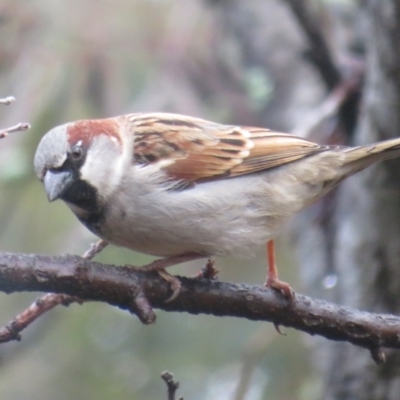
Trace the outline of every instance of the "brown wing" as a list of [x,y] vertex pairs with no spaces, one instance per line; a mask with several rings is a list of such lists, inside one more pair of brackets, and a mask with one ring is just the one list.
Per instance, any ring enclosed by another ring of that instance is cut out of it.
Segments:
[[326,147],[292,135],[271,131],[267,129],[222,125],[204,120],[175,114],[159,113],[149,114],[131,114],[130,120],[134,125],[134,144],[135,162],[139,164],[150,164],[159,162],[161,167],[172,177],[190,182],[217,179],[226,176],[238,176],[276,167],[308,156],[315,153],[323,151]]

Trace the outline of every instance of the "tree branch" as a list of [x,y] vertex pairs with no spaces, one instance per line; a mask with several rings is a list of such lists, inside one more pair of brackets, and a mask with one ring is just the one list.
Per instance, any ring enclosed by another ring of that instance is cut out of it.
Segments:
[[346,63],[342,63],[341,68],[338,67],[319,26],[318,21],[311,8],[310,0],[285,0],[307,37],[309,45],[308,57],[318,71],[328,91],[336,91],[341,86],[342,76],[342,71],[347,71],[344,74],[348,79],[353,80],[351,93],[349,92],[342,101],[338,110],[339,121],[347,138],[346,144],[351,143],[351,138],[357,122],[359,108],[361,96],[361,87],[365,72],[359,63],[346,56]]
[[321,133],[321,124],[327,119],[339,114],[342,106],[359,88],[360,83],[355,80],[347,80],[342,82],[332,91],[326,99],[303,119],[291,132],[294,135],[309,138],[316,132]]
[[308,55],[310,59],[318,70],[326,85],[329,90],[333,89],[338,85],[341,80],[341,75],[333,60],[328,46],[319,28],[317,20],[310,9],[309,0],[285,0],[307,36],[309,42],[310,48]]
[[85,300],[102,301],[134,313],[146,324],[153,323],[155,319],[152,307],[170,311],[187,312],[193,314],[201,313],[219,316],[232,316],[256,320],[262,320],[304,331],[312,335],[320,335],[332,340],[348,342],[369,349],[377,360],[383,361],[381,348],[400,348],[400,318],[395,316],[373,314],[339,306],[297,294],[293,305],[289,305],[276,291],[264,287],[202,279],[180,278],[182,287],[178,298],[169,304],[164,302],[170,295],[170,285],[157,274],[138,271],[134,271],[128,267],[119,267],[89,261],[77,256],[52,256],[0,253],[0,290],[7,293],[23,291],[48,291],[67,294]]
[[[83,300],[77,297],[71,296],[61,293],[47,293],[37,299],[25,310],[12,319],[5,327],[0,330],[0,343],[21,339],[20,332],[27,327],[47,311],[49,311],[59,305],[67,306],[75,302],[82,304]],[[92,259],[105,248],[109,244],[103,240],[99,240],[91,245],[89,249],[81,257],[87,260]]]

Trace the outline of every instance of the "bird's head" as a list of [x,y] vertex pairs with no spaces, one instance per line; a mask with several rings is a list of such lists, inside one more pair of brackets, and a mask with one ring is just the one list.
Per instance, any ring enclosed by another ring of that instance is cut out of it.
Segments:
[[49,201],[53,201],[57,199],[62,199],[75,209],[85,212],[95,212],[119,182],[121,175],[121,167],[122,141],[120,136],[118,119],[104,119],[102,120],[83,120],[62,125],[54,128],[47,133],[40,142],[35,155],[34,162],[35,172],[44,185]]

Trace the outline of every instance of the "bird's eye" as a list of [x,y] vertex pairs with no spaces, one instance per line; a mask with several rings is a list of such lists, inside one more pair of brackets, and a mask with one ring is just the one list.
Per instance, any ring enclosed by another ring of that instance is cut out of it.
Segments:
[[71,157],[74,161],[78,161],[78,160],[82,159],[83,155],[83,151],[81,147],[76,145],[76,146],[73,147],[71,151]]

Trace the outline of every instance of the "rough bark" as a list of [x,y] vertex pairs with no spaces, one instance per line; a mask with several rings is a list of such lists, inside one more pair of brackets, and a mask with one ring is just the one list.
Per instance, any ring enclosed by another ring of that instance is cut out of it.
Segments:
[[[177,297],[172,301],[166,301],[171,295],[171,286],[155,272],[144,272],[131,267],[120,267],[93,262],[78,256],[51,256],[8,253],[0,253],[0,291],[7,293],[22,291],[43,291],[52,292],[39,299],[0,330],[0,343],[12,340],[21,340],[20,332],[44,313],[60,304],[67,305],[76,302],[81,303],[85,301],[102,301],[129,311],[138,316],[143,323],[148,324],[154,323],[156,318],[153,307],[167,311],[184,312],[195,314],[203,313],[218,316],[232,316],[254,320],[261,320],[273,322],[279,331],[279,325],[295,328],[313,335],[319,335],[334,341],[346,341],[369,350],[374,360],[381,364],[385,359],[384,348],[400,348],[400,317],[367,313],[296,294],[292,302],[273,289],[259,286],[222,282],[212,279],[180,277],[181,288]],[[55,293],[62,293],[61,298]]]

